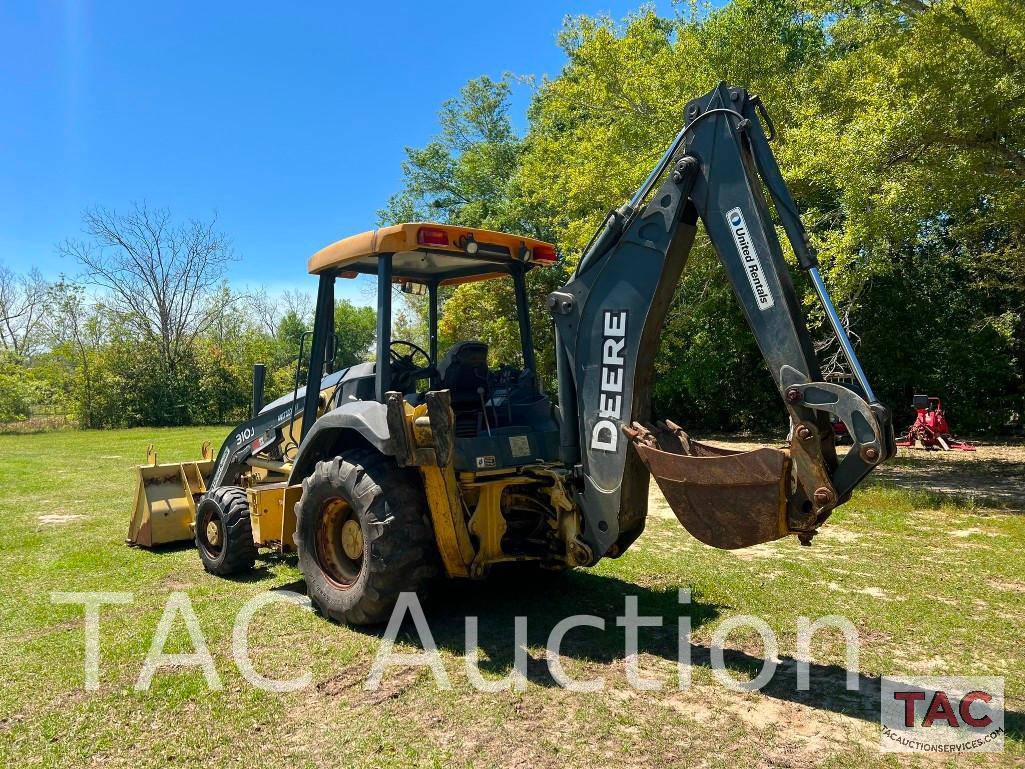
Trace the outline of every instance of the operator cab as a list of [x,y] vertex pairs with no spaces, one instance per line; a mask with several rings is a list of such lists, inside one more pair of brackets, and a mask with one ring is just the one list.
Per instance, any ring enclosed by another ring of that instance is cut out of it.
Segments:
[[[408,405],[416,407],[424,402],[427,390],[449,390],[454,420],[456,470],[472,471],[510,468],[558,459],[559,430],[551,401],[539,388],[530,326],[525,279],[528,270],[556,262],[555,246],[538,240],[492,231],[430,223],[407,223],[382,228],[343,239],[324,248],[310,259],[308,271],[320,277],[313,346],[320,328],[321,355],[314,349],[310,364],[325,367],[320,386],[328,412],[356,401],[385,402],[386,392],[402,392]],[[439,287],[483,280],[510,282],[516,298],[522,361],[489,361],[489,346],[478,339],[459,340],[438,355]],[[339,372],[331,372],[330,329],[332,325],[335,280],[354,278],[360,274],[377,275],[376,362],[359,364]],[[405,293],[425,295],[428,306],[428,340],[426,349],[410,340],[392,338],[392,297],[396,284]]]

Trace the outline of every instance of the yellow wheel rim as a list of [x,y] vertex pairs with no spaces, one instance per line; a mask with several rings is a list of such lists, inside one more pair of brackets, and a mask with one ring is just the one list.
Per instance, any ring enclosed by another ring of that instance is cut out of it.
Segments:
[[220,545],[220,532],[216,520],[210,520],[206,526],[206,539],[211,546],[216,547]]
[[318,564],[330,582],[340,589],[348,589],[357,581],[363,567],[365,545],[359,522],[348,504],[339,496],[326,501],[322,507],[315,537],[315,554]]
[[342,526],[341,536],[342,546],[346,556],[355,561],[362,557],[364,546],[363,537],[360,525],[355,519],[349,518]]

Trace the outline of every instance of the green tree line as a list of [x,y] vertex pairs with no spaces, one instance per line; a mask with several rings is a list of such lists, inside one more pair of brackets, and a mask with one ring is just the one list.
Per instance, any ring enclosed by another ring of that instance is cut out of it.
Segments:
[[[215,221],[176,222],[169,212],[140,205],[125,213],[101,209],[85,212],[82,238],[65,241],[59,248],[82,268],[81,276],[49,283],[36,272],[21,275],[0,264],[0,424],[27,420],[39,407],[68,416],[81,427],[92,428],[239,422],[247,416],[251,403],[252,365],[267,365],[266,396],[269,400],[293,389],[301,340],[312,324],[313,298],[301,292],[235,292],[223,278],[225,267],[235,258],[228,239],[217,230]],[[342,300],[336,304],[336,366],[348,366],[368,358],[375,334],[374,310]]]
[[[439,136],[423,148],[407,148],[403,187],[379,214],[382,222],[425,219],[510,230],[553,240],[563,253],[562,268],[531,275],[542,375],[552,379],[550,323],[542,311],[544,294],[563,280],[606,213],[630,197],[680,128],[685,103],[722,81],[747,87],[762,97],[780,134],[773,145],[823,264],[823,271],[879,396],[895,409],[897,425],[910,421],[912,393],[943,395],[962,431],[991,432],[1021,424],[1025,393],[1025,36],[1021,3],[1008,0],[808,0],[736,0],[715,11],[692,4],[670,19],[643,8],[623,21],[583,16],[568,19],[558,40],[569,60],[559,76],[534,84],[525,133],[516,134],[509,112],[513,79],[478,78],[441,108]],[[713,429],[781,427],[780,402],[709,242],[699,236],[662,335],[655,388],[655,412],[691,426]],[[481,337],[500,350],[514,345],[514,311],[509,294],[471,283],[449,294],[441,330],[449,338]],[[826,374],[848,373],[807,284],[794,270]]]
[[[380,222],[431,220],[521,233],[556,242],[563,258],[554,268],[533,270],[529,278],[541,378],[550,388],[554,378],[552,332],[543,297],[564,282],[605,213],[630,197],[680,128],[685,103],[723,80],[760,94],[779,132],[773,146],[821,259],[825,276],[880,398],[894,408],[898,426],[909,420],[912,393],[942,395],[960,432],[971,433],[1021,429],[1025,392],[1025,30],[1017,0],[734,0],[720,9],[681,4],[670,18],[644,7],[624,20],[585,16],[568,18],[558,39],[568,61],[558,76],[542,80],[477,78],[440,107],[438,136],[424,147],[407,147],[401,188],[380,210]],[[80,278],[49,284],[37,274],[0,269],[0,422],[24,416],[36,402],[60,401],[84,427],[234,421],[248,409],[251,363],[269,364],[268,394],[290,389],[300,337],[309,323],[309,297],[242,296],[222,280],[234,253],[214,222],[180,222],[143,206],[123,214],[100,210],[86,212],[83,239],[62,243],[61,250],[83,269]],[[655,412],[698,429],[781,428],[779,399],[708,240],[699,235],[663,331],[655,381]],[[495,360],[515,360],[519,348],[512,292],[486,283],[444,290],[440,341],[475,338],[489,342]],[[341,364],[367,358],[373,338],[373,311],[341,303],[336,321]],[[825,373],[847,373],[812,293],[793,267]],[[396,322],[395,336],[424,341],[425,308],[413,298]],[[513,88],[531,89],[524,130],[510,113]]]

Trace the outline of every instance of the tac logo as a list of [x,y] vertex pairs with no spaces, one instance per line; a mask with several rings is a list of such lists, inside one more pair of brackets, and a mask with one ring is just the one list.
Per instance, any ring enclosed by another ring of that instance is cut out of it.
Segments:
[[1004,734],[1003,677],[914,677],[903,679],[882,678],[881,687],[881,746],[885,751],[955,753],[1003,751]]

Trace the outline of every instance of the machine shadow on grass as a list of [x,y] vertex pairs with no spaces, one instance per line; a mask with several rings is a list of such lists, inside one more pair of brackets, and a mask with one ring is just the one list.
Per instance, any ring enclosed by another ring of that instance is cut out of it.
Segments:
[[[260,552],[256,564],[252,569],[234,574],[222,576],[218,578],[238,583],[253,584],[275,579],[277,575],[275,571],[276,566],[284,565],[295,568],[297,564],[297,557],[293,554],[281,554],[269,552]],[[162,544],[148,549],[149,555],[158,557],[174,555],[186,551],[196,551],[196,546],[193,541],[189,540]],[[301,580],[289,585],[275,587],[271,590],[291,590],[305,594],[305,583]]]
[[[561,620],[577,614],[591,614],[605,620],[605,631],[584,627],[576,628],[566,635],[560,650],[562,657],[601,664],[623,664],[625,632],[615,622],[624,612],[625,597],[636,596],[639,615],[663,617],[663,627],[642,627],[638,632],[638,652],[675,662],[679,659],[677,618],[690,616],[692,631],[718,618],[725,607],[701,601],[699,596],[687,604],[679,603],[677,587],[649,588],[587,571],[574,571],[567,574],[535,574],[518,580],[510,574],[480,582],[445,582],[424,609],[437,648],[459,656],[465,653],[465,617],[478,617],[479,668],[486,674],[505,675],[512,669],[514,617],[528,616],[528,648],[544,648],[552,628]],[[809,690],[797,689],[797,659],[780,655],[773,678],[759,692],[765,696],[878,724],[880,708],[881,677],[863,674],[857,675],[858,691],[846,690],[847,668],[834,664],[809,663]],[[763,657],[740,650],[724,649],[724,665],[734,678],[755,677],[766,663]],[[527,680],[538,686],[556,688],[560,685],[551,675],[543,652],[528,651]],[[1025,713],[1009,709],[1005,711],[1005,734],[1018,740],[1025,739]],[[690,664],[696,668],[712,669],[710,646],[690,643]],[[419,638],[407,614],[397,640],[419,646]],[[384,626],[352,628],[370,636],[383,637]],[[671,692],[676,686],[675,676],[665,680],[663,691]],[[300,582],[285,587],[302,591],[306,587]]]

